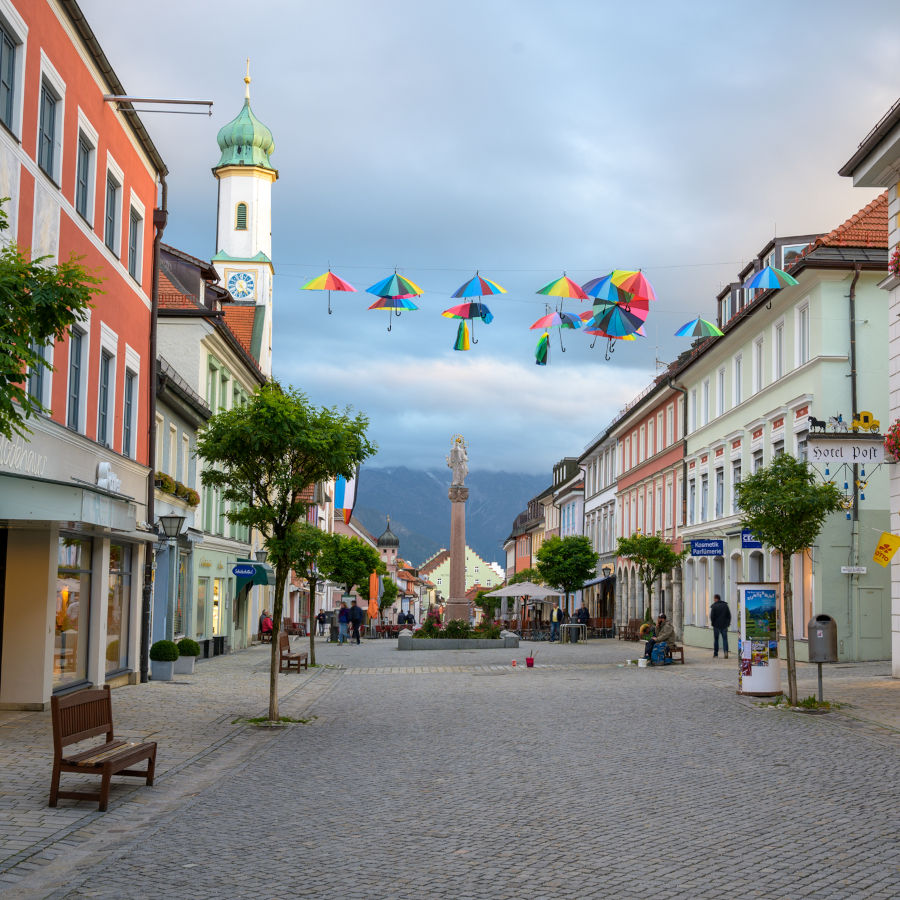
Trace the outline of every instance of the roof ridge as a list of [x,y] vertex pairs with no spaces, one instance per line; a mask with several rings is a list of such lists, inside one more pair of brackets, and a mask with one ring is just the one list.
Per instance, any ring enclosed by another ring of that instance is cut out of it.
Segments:
[[812,247],[831,246],[846,246],[869,247],[874,245],[888,249],[888,192],[884,191],[859,210],[829,232],[816,240]]

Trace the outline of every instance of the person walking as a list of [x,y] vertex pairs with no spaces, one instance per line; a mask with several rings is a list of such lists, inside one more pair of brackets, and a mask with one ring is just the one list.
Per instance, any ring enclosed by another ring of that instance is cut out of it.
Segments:
[[349,612],[349,620],[351,628],[351,639],[355,639],[356,644],[360,645],[360,629],[363,619],[363,610],[357,605],[356,600],[352,600]]
[[727,632],[731,622],[731,612],[728,604],[723,601],[719,594],[715,594],[713,603],[710,608],[710,620],[714,633],[714,658],[718,657],[720,636],[721,640],[724,658],[728,659],[728,645]]
[[560,633],[560,626],[563,620],[563,613],[560,607],[559,601],[555,601],[554,606],[550,614],[550,636],[549,641],[553,642],[559,639]]
[[320,610],[320,611],[316,617],[316,620],[318,624],[318,630],[319,636],[324,636],[324,631],[327,618],[325,614],[324,610]]
[[338,641],[338,645],[342,645],[348,640],[348,628],[350,621],[350,612],[345,602],[342,602],[338,614],[338,626],[339,630]]

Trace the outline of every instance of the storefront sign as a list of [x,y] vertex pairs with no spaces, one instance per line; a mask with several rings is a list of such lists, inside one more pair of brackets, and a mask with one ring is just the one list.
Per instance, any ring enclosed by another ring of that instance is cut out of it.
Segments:
[[253,577],[256,572],[256,567],[251,564],[237,564],[232,569],[232,573],[238,577]]
[[807,440],[809,462],[813,464],[823,464],[860,463],[875,464],[884,462],[884,446],[882,437],[869,438],[856,435],[828,435],[824,436],[809,434]]
[[873,561],[877,563],[883,567],[887,567],[900,546],[900,537],[889,532],[883,532],[880,537],[873,556]]
[[0,465],[8,470],[38,477],[44,476],[48,460],[47,456],[36,452],[20,437],[16,437],[14,442],[0,435]]
[[690,541],[691,549],[691,556],[696,557],[709,557],[724,556],[724,539],[696,539]]
[[741,534],[741,545],[742,549],[758,549],[762,548],[762,542],[758,540],[750,529],[742,529]]

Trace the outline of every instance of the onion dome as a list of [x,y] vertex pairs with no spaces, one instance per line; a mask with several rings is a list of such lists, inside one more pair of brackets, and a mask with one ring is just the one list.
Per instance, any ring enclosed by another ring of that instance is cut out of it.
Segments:
[[219,130],[217,138],[221,156],[216,168],[231,165],[256,166],[268,169],[274,169],[268,157],[274,150],[274,141],[271,131],[257,119],[250,108],[249,87],[250,79],[248,74],[245,78],[246,88],[244,105],[237,117]]
[[376,543],[378,548],[395,548],[399,547],[399,538],[390,531],[390,519],[388,515],[386,529],[378,538]]

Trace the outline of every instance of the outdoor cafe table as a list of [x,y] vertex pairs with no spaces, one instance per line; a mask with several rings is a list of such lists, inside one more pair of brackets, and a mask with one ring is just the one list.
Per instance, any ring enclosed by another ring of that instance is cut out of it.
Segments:
[[578,629],[578,634],[575,640],[582,640],[587,641],[587,626],[581,623],[565,623],[560,626],[560,643],[572,642],[572,629]]

